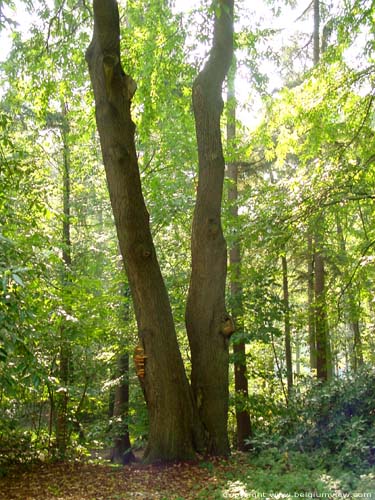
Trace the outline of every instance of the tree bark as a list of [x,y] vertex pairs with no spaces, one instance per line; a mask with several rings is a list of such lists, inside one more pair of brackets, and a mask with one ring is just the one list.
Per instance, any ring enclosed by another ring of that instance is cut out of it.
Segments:
[[191,248],[192,256],[192,269],[186,309],[186,324],[192,356],[192,369],[191,380],[193,392],[201,420],[206,432],[208,454],[226,455],[230,452],[227,432],[229,343],[226,332],[231,333],[227,327],[230,322],[225,308],[225,289],[227,258],[226,242],[224,238],[221,223],[221,207],[225,165],[222,148],[220,121],[223,108],[222,87],[233,57],[233,0],[219,0],[216,5],[213,45],[207,62],[194,83],[192,96],[198,146],[199,168],[199,176],[196,202],[193,219]]
[[295,348],[296,358],[296,376],[297,380],[298,380],[301,374],[301,340],[299,336],[297,336],[295,340],[296,350]]
[[353,348],[354,356],[354,371],[357,371],[364,363],[363,355],[362,342],[359,319],[355,318],[351,323],[351,328],[353,333],[354,341],[354,350]]
[[314,302],[314,259],[313,242],[311,234],[310,227],[307,237],[307,257],[308,261],[307,268],[307,286],[308,308],[308,339],[309,345],[310,367],[311,372],[316,372],[317,364],[315,325]]
[[[315,254],[313,250],[313,238],[310,226],[308,229],[307,241],[308,249],[308,299],[308,327],[310,356],[310,368],[313,373],[317,368],[317,342],[315,328],[314,284],[314,274]],[[318,64],[320,59],[320,0],[313,0],[313,63],[315,67]]]
[[116,419],[120,419],[122,425],[119,434],[115,437],[114,444],[111,453],[111,461],[115,463],[120,463],[125,464],[136,460],[131,448],[129,429],[127,421],[129,414],[129,353],[127,352],[119,356],[117,366],[117,376],[120,380],[116,387],[114,397],[113,414],[112,416]]
[[327,381],[330,377],[330,349],[328,333],[328,329],[326,308],[325,285],[325,272],[324,259],[318,242],[315,242],[315,290],[315,328],[316,336],[317,358],[317,378],[322,381]]
[[283,285],[283,295],[284,317],[284,324],[285,346],[285,354],[287,374],[287,381],[288,401],[290,398],[292,393],[293,385],[293,369],[292,360],[291,337],[290,312],[289,297],[288,270],[287,259],[285,255],[281,256],[282,263]]
[[[229,251],[230,279],[230,299],[232,316],[236,326],[236,332],[240,337],[238,341],[235,334],[233,339],[234,369],[236,402],[237,448],[242,451],[250,450],[251,446],[252,428],[249,412],[245,407],[249,397],[246,361],[246,348],[245,343],[241,338],[244,329],[243,322],[243,309],[241,275],[241,251],[240,240],[238,236],[238,230],[236,230],[237,235]],[[236,137],[236,111],[235,88],[236,61],[234,56],[232,66],[228,76],[227,111],[227,139],[229,151],[233,150],[234,144]],[[230,204],[230,211],[232,219],[232,224],[236,229],[238,225],[238,162],[229,161],[227,168],[227,176],[230,181],[228,192],[228,200]]]
[[[325,265],[323,251],[323,240],[322,233],[323,229],[315,228],[314,270],[315,272],[315,302],[314,306],[317,366],[317,378],[322,381],[326,381],[330,378],[332,370],[329,337],[326,308],[325,271]],[[314,66],[318,64],[320,60],[320,0],[314,0],[314,27],[313,31],[314,53]],[[323,228],[324,213],[322,213],[320,219],[321,228]]]
[[149,218],[142,192],[134,138],[135,128],[131,118],[131,100],[135,90],[135,82],[122,69],[120,58],[120,38],[118,6],[116,0],[94,0],[94,31],[92,40],[86,54],[96,105],[96,118],[112,207],[120,246],[134,303],[140,346],[147,357],[145,363],[145,374],[143,380],[149,414],[149,439],[144,458],[145,462],[169,461],[194,458],[193,441],[195,426],[193,402],[179,349],[169,300],[157,259],[149,224]]

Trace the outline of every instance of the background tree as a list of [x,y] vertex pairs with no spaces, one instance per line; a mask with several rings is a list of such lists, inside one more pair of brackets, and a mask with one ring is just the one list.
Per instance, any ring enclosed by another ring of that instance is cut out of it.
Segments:
[[234,229],[233,240],[229,245],[229,273],[230,301],[232,316],[236,329],[233,340],[234,374],[236,403],[235,401],[237,443],[238,449],[243,450],[249,449],[249,442],[252,435],[251,422],[247,406],[249,397],[246,361],[246,345],[244,341],[244,320],[243,295],[241,275],[241,250],[239,234],[238,201],[238,172],[239,166],[236,156],[236,103],[235,88],[236,60],[234,56],[228,78],[227,103],[227,148],[230,159],[227,166],[227,177],[230,182],[228,189],[228,201],[230,205],[231,225]]

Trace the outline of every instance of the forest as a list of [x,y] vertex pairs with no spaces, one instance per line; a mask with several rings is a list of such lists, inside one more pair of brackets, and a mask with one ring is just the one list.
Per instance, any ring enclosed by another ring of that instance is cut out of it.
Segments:
[[0,0],[0,499],[39,500],[213,499],[375,498],[375,3],[369,0],[41,0]]

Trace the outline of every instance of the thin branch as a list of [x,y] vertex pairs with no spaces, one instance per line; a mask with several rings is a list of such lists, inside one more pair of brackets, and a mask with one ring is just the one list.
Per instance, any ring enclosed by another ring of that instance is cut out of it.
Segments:
[[307,13],[311,8],[313,4],[314,0],[312,0],[308,5],[306,9],[295,19],[295,23],[300,21]]
[[59,18],[64,7],[65,3],[66,0],[63,0],[56,13],[50,20],[48,25],[48,29],[46,41],[46,47],[47,53],[49,50],[49,40],[50,38],[53,25],[56,21],[59,21]]
[[375,199],[375,194],[371,194],[365,193],[361,194],[359,193],[357,194],[355,193],[351,196],[347,196],[347,197],[334,200],[324,203],[319,203],[319,207],[327,207],[336,205],[342,203],[348,202],[359,201],[368,199],[371,200]]
[[88,12],[90,16],[90,18],[93,18],[93,12],[91,8],[86,2],[86,0],[82,0],[83,6]]
[[369,101],[365,109],[365,112],[362,120],[359,126],[349,142],[345,144],[341,151],[340,157],[340,159],[343,155],[352,144],[357,140],[367,121],[370,115],[375,96],[370,94],[369,99]]
[[[141,171],[141,175],[145,174],[146,170],[148,169],[152,162],[154,158],[156,153],[155,148],[152,152],[151,156],[149,160],[146,165],[145,165]],[[155,171],[155,167],[154,169],[150,169],[152,170],[146,174],[148,175],[154,171]]]

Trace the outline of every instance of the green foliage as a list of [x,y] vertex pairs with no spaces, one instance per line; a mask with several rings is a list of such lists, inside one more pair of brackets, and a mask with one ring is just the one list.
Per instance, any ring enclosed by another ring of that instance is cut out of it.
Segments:
[[41,446],[40,440],[37,444],[37,448],[35,445],[36,443],[34,439],[34,446],[32,446],[32,442],[33,434],[31,433],[18,431],[9,427],[5,422],[2,422],[1,428],[0,453],[0,477],[3,473],[5,474],[7,468],[11,465],[26,463],[31,461],[35,461],[38,456]]
[[[280,30],[266,27],[244,1],[238,8],[236,40],[240,70],[253,89],[263,96],[264,119],[252,133],[238,121],[236,143],[228,148],[227,160],[240,162],[238,218],[231,215],[231,203],[224,203],[223,222],[228,246],[240,240],[242,248],[243,328],[232,337],[247,344],[246,360],[249,376],[250,398],[238,398],[231,384],[231,410],[236,404],[250,411],[256,435],[253,444],[257,451],[267,448],[254,462],[260,471],[257,480],[248,479],[247,491],[291,491],[306,482],[311,460],[317,467],[311,480],[317,492],[325,490],[325,468],[338,469],[342,484],[364,491],[374,482],[369,468],[374,462],[374,376],[370,369],[343,376],[342,372],[358,368],[353,351],[353,323],[360,325],[363,356],[370,367],[375,363],[373,332],[374,246],[374,123],[373,6],[355,0],[338,7],[336,13],[323,8],[324,29],[330,31],[320,65],[310,69],[308,37],[297,33],[290,47],[271,47]],[[0,28],[14,25],[12,52],[1,66],[0,145],[0,418],[3,454],[0,463],[40,458],[54,454],[54,437],[48,416],[57,394],[66,389],[69,394],[68,413],[71,451],[79,445],[109,446],[113,435],[129,425],[132,441],[142,446],[147,434],[147,412],[136,377],[132,372],[129,416],[117,423],[110,420],[108,409],[117,355],[125,349],[131,352],[136,340],[136,327],[128,298],[122,295],[124,281],[95,130],[94,115],[84,59],[91,27],[89,2],[25,2],[34,14],[28,35],[3,15],[14,2],[0,2]],[[170,295],[183,356],[189,369],[189,350],[184,327],[184,304],[188,286],[191,215],[195,197],[197,156],[190,90],[207,44],[208,26],[218,2],[206,5],[190,16],[174,15],[168,2],[132,0],[121,6],[123,67],[138,82],[133,104],[142,181],[159,258]],[[307,234],[318,229],[324,234],[327,314],[338,379],[323,387],[310,384],[308,355]],[[286,408],[282,384],[285,374],[281,255],[287,256],[296,393]],[[62,258],[62,201],[63,159],[65,146],[69,148],[71,168],[71,218],[72,267],[67,270]],[[59,380],[59,354],[63,329],[71,350],[72,373],[68,385]],[[278,64],[289,85],[274,91],[274,75],[265,75],[270,65]],[[349,470],[366,472],[362,487],[350,477]],[[63,109],[69,132],[63,135]],[[234,442],[235,428],[233,414],[230,421]],[[285,8],[276,3],[271,7],[276,11]],[[68,271],[69,285],[61,279]],[[193,28],[196,38],[188,40]]]
[[262,450],[266,447],[277,447],[281,450],[303,453],[308,457],[314,457],[313,463],[327,470],[334,469],[363,472],[374,466],[375,462],[374,434],[375,404],[375,394],[374,389],[375,373],[373,369],[364,368],[355,374],[344,374],[339,378],[323,386],[319,383],[309,383],[303,391],[302,387],[294,394],[287,407],[279,410],[278,414],[273,416],[271,429],[259,433],[252,442],[253,446],[258,450]]
[[[103,172],[98,161],[98,148],[95,138],[92,111],[84,104],[90,100],[84,87],[86,66],[83,49],[89,38],[84,27],[72,10],[76,4],[72,2],[57,3],[55,17],[49,4],[31,28],[30,37],[15,34],[12,54],[2,65],[2,80],[12,81],[13,85],[4,85],[1,107],[0,152],[1,156],[0,181],[0,375],[2,390],[0,397],[0,412],[12,414],[13,428],[8,437],[14,441],[24,436],[31,444],[20,460],[52,457],[55,452],[54,434],[56,402],[60,393],[69,394],[67,413],[70,454],[88,437],[96,419],[102,419],[108,425],[106,402],[107,392],[102,393],[102,387],[114,363],[114,354],[119,344],[124,343],[123,301],[119,292],[123,278],[119,272],[117,247]],[[70,218],[72,267],[67,269],[63,257],[66,246],[62,238],[64,161],[68,151],[71,177]],[[69,345],[71,373],[68,382],[60,380],[59,355],[62,345]],[[106,362],[102,361],[103,352],[113,351]],[[27,408],[30,414],[29,421],[22,413]],[[74,40],[70,37],[70,29],[76,33]],[[47,24],[44,31],[38,23]],[[10,462],[14,455],[8,453]],[[7,459],[7,451],[1,461]]]

